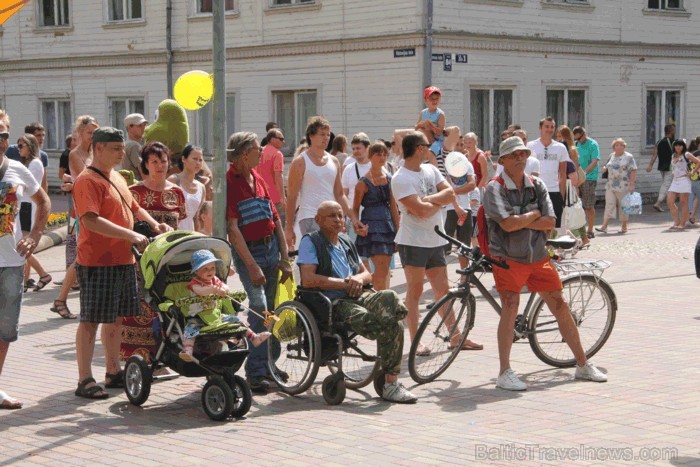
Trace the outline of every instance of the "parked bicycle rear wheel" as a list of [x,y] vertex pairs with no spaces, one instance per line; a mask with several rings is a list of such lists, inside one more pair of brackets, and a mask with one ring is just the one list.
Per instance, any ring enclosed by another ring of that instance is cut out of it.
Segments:
[[[607,282],[591,274],[567,278],[562,281],[564,299],[568,303],[577,326],[582,346],[588,358],[596,354],[607,341],[612,331],[616,318],[617,304],[615,294]],[[576,362],[570,349],[560,334],[556,319],[542,299],[538,298],[528,325],[530,346],[535,354],[542,362],[555,367],[573,367]]]
[[[472,294],[462,297],[456,297],[452,294],[448,294],[433,305],[421,323],[411,346],[409,354],[409,372],[412,379],[417,383],[422,384],[432,381],[444,372],[456,358],[474,323],[475,299]],[[417,356],[418,347],[421,343],[430,350],[430,355],[424,356]],[[451,336],[460,335],[458,345],[451,346]],[[454,319],[450,320],[451,315]],[[455,313],[456,309],[460,310]]]

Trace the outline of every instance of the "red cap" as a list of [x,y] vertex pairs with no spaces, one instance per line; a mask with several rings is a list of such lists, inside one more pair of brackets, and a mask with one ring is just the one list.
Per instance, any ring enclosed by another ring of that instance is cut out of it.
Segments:
[[430,86],[425,88],[424,93],[424,99],[426,99],[431,95],[435,93],[436,93],[441,96],[441,91],[438,87],[434,86]]

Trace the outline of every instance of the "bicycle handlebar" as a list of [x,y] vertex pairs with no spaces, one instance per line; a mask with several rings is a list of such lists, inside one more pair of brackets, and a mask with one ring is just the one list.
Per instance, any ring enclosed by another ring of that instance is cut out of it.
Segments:
[[[472,248],[442,232],[436,224],[434,229],[437,234],[460,249],[460,253],[464,256],[470,256],[474,261],[478,263],[482,261],[505,269],[509,269],[509,265],[504,261],[500,261],[492,258],[482,253],[477,246]],[[466,270],[458,270],[458,274],[461,271],[466,272]]]

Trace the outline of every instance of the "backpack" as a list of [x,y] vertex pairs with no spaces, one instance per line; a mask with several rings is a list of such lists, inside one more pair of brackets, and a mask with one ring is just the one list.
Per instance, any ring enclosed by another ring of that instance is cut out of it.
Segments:
[[[490,256],[489,239],[489,235],[487,219],[485,213],[483,201],[477,212],[477,238],[481,252],[487,256]],[[505,187],[505,180],[500,176],[496,176],[490,180],[493,181],[497,181],[501,186]],[[532,176],[527,175],[533,185],[534,187],[534,180]]]

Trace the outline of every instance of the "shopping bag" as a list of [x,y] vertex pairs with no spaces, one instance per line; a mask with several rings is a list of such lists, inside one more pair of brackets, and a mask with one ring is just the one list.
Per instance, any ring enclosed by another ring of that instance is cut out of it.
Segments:
[[631,193],[627,193],[623,198],[621,202],[622,207],[622,211],[626,214],[642,214],[642,199],[640,193],[636,192]]
[[583,227],[586,223],[586,216],[581,201],[576,192],[576,190],[572,185],[571,180],[567,180],[567,185],[565,203],[562,215],[561,223],[561,227],[572,231]]
[[294,300],[296,293],[296,285],[293,276],[289,277],[286,281],[282,282],[278,282],[281,280],[282,272],[280,271],[278,275],[278,281],[274,304],[275,304],[275,310],[281,304],[287,301]]

